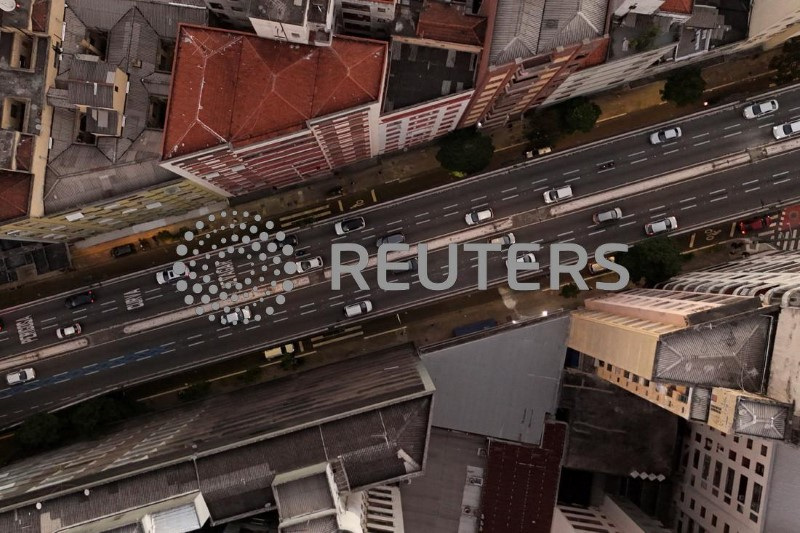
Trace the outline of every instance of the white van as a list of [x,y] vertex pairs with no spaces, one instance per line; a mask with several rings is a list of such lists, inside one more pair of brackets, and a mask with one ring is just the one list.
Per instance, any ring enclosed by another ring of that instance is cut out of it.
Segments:
[[351,318],[359,315],[369,313],[373,308],[371,301],[365,300],[360,302],[347,305],[344,308],[344,313],[347,318]]
[[246,320],[250,321],[249,320],[253,317],[250,310],[247,306],[242,308],[238,308],[224,315],[221,319],[221,323],[224,325],[235,325]]
[[573,192],[570,185],[557,188],[546,191],[543,195],[545,203],[548,204],[565,200],[573,197]]

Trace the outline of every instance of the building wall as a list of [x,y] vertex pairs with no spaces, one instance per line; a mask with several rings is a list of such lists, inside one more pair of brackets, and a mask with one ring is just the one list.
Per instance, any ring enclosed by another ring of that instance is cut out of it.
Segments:
[[781,45],[785,40],[800,34],[800,5],[794,0],[754,0],[751,9],[748,39],[742,45],[743,47],[758,46],[768,49]]
[[614,13],[614,16],[621,17],[629,13],[633,13],[650,15],[657,11],[664,2],[664,0],[622,0],[619,6]]
[[640,533],[642,529],[636,530],[625,530],[617,528],[614,524],[600,509],[592,507],[586,508],[560,504],[556,506],[550,533],[581,533],[589,531],[599,533]]
[[311,126],[311,130],[323,152],[331,169],[343,166],[372,157],[376,153],[372,146],[377,146],[377,142],[373,142],[371,133],[377,129],[372,127],[373,117],[377,116],[377,105],[363,107],[357,110],[351,110],[337,116],[329,117],[313,122]]
[[72,241],[118,230],[139,224],[144,224],[166,218],[188,213],[196,209],[222,200],[222,197],[187,180],[178,179],[171,182],[147,189],[141,190],[126,196],[56,214],[7,222],[0,227],[0,234],[5,234],[3,238],[61,242]]
[[473,94],[471,90],[435,100],[435,101],[407,108],[380,117],[379,134],[379,154],[408,147],[427,142],[454,130],[459,123]]
[[309,44],[309,30],[307,26],[297,25],[263,19],[251,18],[249,20],[256,34],[262,37],[281,41],[285,41],[302,44]]
[[221,20],[238,28],[248,30],[253,30],[245,11],[247,6],[246,3],[239,0],[205,0],[206,6]]
[[[490,107],[498,96],[505,88],[513,77],[518,65],[514,64],[508,64],[495,67],[491,65],[486,72],[479,72],[473,98],[463,119],[459,127],[466,127],[475,125],[487,112]],[[481,61],[482,66],[485,61]]]
[[770,441],[724,434],[706,425],[692,423],[685,439],[681,462],[682,480],[674,495],[677,512],[676,521],[678,533],[683,533],[702,526],[707,532],[735,533],[759,533],[764,530],[764,520],[772,471],[773,445]]
[[392,22],[395,16],[395,2],[391,0],[336,0],[336,6],[338,13],[337,17],[345,33],[358,36],[385,39],[389,38]]

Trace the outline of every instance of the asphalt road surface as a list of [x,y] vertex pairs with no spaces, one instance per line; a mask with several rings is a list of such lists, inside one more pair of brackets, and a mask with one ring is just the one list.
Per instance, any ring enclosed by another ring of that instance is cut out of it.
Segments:
[[[370,316],[391,314],[456,294],[477,290],[477,256],[460,251],[455,267],[456,281],[450,290],[435,293],[422,287],[417,274],[390,274],[390,280],[410,283],[409,291],[383,291],[378,288],[375,268],[364,271],[369,289],[361,289],[347,276],[340,291],[333,291],[327,276],[331,243],[360,242],[374,255],[376,237],[402,231],[407,243],[483,242],[513,230],[518,242],[538,242],[543,248],[535,254],[542,268],[548,268],[550,243],[574,242],[591,251],[607,242],[633,243],[643,238],[644,223],[676,215],[681,232],[715,221],[746,216],[800,198],[800,151],[761,159],[755,157],[751,164],[628,197],[617,198],[606,204],[552,219],[542,197],[544,190],[569,184],[578,198],[727,155],[751,150],[774,141],[771,126],[800,117],[800,88],[779,93],[780,111],[759,120],[742,119],[742,105],[722,107],[675,123],[683,128],[683,138],[656,147],[648,143],[649,132],[639,132],[534,161],[524,167],[467,180],[422,194],[374,206],[344,217],[364,216],[367,227],[344,236],[336,236],[332,225],[342,217],[295,230],[299,249],[323,258],[326,268],[287,276],[275,258],[292,259],[267,246],[265,221],[230,213],[226,219],[208,220],[189,244],[189,255],[197,247],[199,255],[185,259],[193,274],[182,292],[175,283],[157,285],[154,269],[94,287],[97,302],[77,309],[66,309],[63,295],[0,312],[7,328],[0,334],[0,366],[26,354],[60,345],[55,330],[78,321],[89,346],[20,366],[34,366],[38,378],[29,384],[0,388],[0,425],[10,425],[39,410],[51,410],[109,390],[314,333],[351,324],[366,317],[345,319],[343,306],[368,299],[375,306]],[[253,319],[234,325],[221,324],[222,310],[197,316],[194,311],[205,295],[210,306],[222,293],[241,294],[256,286],[263,288],[291,277],[296,288],[249,301]],[[428,271],[433,282],[444,279],[447,268],[447,250],[439,247],[430,254]],[[507,269],[503,253],[490,256],[487,270],[493,283],[506,282]],[[624,219],[610,226],[595,226],[591,214],[613,207],[621,207]],[[464,217],[469,211],[490,207],[495,217],[485,224],[467,227]],[[222,229],[229,229],[234,223],[241,239],[221,243]],[[132,333],[131,324],[155,320],[148,329]],[[186,317],[170,317],[170,313],[188,309]],[[607,161],[615,161],[613,168],[599,169]],[[243,244],[244,235],[253,241]]]

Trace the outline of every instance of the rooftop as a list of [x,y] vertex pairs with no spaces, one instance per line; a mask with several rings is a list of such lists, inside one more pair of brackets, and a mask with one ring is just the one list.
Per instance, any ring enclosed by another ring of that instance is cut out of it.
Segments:
[[304,22],[308,0],[252,0],[247,11],[250,17],[296,25],[302,25]]
[[0,170],[0,201],[0,222],[3,222],[27,216],[33,178],[32,174],[25,172],[17,172],[6,170]]
[[694,0],[665,0],[661,5],[659,9],[660,11],[667,12],[683,14],[691,14],[693,9]]
[[512,62],[518,58],[526,58],[551,51],[557,47],[580,43],[585,39],[593,39],[604,35],[608,8],[608,0],[504,0],[498,3],[494,29],[490,51],[490,64],[498,65]]
[[182,25],[180,30],[163,146],[163,158],[167,159],[220,145],[228,142],[246,144],[303,129],[308,120],[376,101],[380,98],[387,52],[385,43],[365,39],[336,36],[330,47],[288,44],[244,33],[211,28]]
[[445,3],[434,0],[427,0],[424,5],[419,15],[416,34],[420,38],[482,47],[488,22],[485,17],[464,13],[464,5],[449,3]]
[[[202,493],[214,521],[276,507],[271,483],[277,475],[328,462],[339,491],[355,490],[417,474],[424,465],[433,386],[411,348],[403,346],[315,369],[290,377],[214,397],[167,412],[143,417],[96,441],[79,443],[15,463],[0,470],[0,478],[14,479],[16,483],[0,486],[0,531],[13,531],[25,525],[31,533],[45,531],[48,523],[59,522],[64,526],[96,518],[98,509],[109,515],[196,490]],[[83,488],[91,488],[91,497],[83,497]],[[33,505],[42,502],[42,512]]]
[[515,327],[469,341],[426,352],[420,355],[437,388],[433,419],[436,426],[498,438],[537,444],[541,439],[546,413],[555,413],[561,373],[564,364],[569,317],[564,316],[524,326]]

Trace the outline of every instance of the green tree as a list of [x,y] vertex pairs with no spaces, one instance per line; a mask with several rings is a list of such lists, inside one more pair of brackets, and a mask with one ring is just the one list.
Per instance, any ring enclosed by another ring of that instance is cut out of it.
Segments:
[[280,367],[285,370],[291,370],[296,368],[305,363],[305,359],[296,357],[295,353],[285,353],[281,355],[280,362]]
[[77,438],[88,439],[95,438],[101,434],[108,426],[133,415],[140,411],[138,403],[122,395],[112,394],[112,395],[94,398],[81,403],[68,412],[65,417],[69,422],[69,428]]
[[706,82],[702,77],[702,73],[699,67],[687,67],[673,72],[668,77],[664,87],[660,92],[662,100],[672,102],[679,106],[684,106],[701,100],[706,86]]
[[570,283],[561,287],[560,291],[560,295],[565,298],[573,298],[577,297],[580,291],[579,287],[574,283]]
[[48,449],[61,441],[61,424],[57,416],[52,414],[43,412],[34,415],[25,420],[15,433],[15,438],[22,448],[32,450],[41,450]]
[[641,52],[646,51],[651,47],[659,33],[658,27],[654,25],[651,25],[639,33],[636,37],[631,40],[631,44],[636,52]]
[[580,131],[585,133],[591,131],[595,125],[602,112],[601,108],[595,103],[584,97],[578,97],[567,101],[559,106],[562,130],[568,134]]
[[677,245],[667,237],[656,237],[639,242],[626,253],[622,254],[617,258],[617,262],[623,266],[629,271],[631,281],[635,283],[644,280],[645,286],[651,287],[670,278],[678,273],[681,269],[682,259]]
[[525,125],[525,134],[530,143],[530,147],[535,150],[547,147],[552,147],[563,135],[561,127],[561,119],[557,111],[553,108],[549,108],[533,114],[529,116]]
[[210,393],[211,387],[211,383],[205,381],[192,384],[178,393],[178,396],[181,401],[188,402],[201,399],[205,397]]
[[786,84],[794,81],[800,79],[800,38],[795,37],[784,42],[781,54],[773,57],[769,66],[776,71],[773,77],[773,81],[778,84]]
[[457,130],[444,137],[440,143],[440,148],[436,156],[437,161],[447,170],[453,172],[459,172],[467,174],[482,171],[490,162],[495,149],[490,138],[483,135],[474,128],[466,128]]

